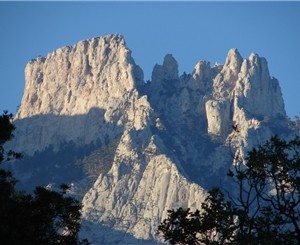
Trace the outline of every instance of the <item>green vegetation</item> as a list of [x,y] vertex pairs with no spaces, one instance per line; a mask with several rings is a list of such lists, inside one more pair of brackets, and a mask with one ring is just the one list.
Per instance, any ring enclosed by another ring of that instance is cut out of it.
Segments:
[[[80,212],[81,206],[80,202],[66,195],[67,186],[62,184],[60,192],[51,191],[42,187],[36,187],[33,196],[19,191],[15,188],[17,181],[13,176],[11,172],[0,169],[0,244],[5,244],[16,245],[20,244],[24,245],[35,244],[66,244],[88,244],[88,240],[79,240],[78,235],[80,227]],[[13,159],[21,158],[20,154],[12,151],[6,152],[3,147],[4,143],[11,139],[15,128],[11,123],[12,115],[5,112],[0,117],[0,163]]]
[[226,197],[220,189],[215,188],[210,191],[200,211],[191,212],[189,209],[185,210],[181,208],[177,210],[170,210],[167,218],[159,225],[159,232],[163,234],[164,239],[172,244],[293,244],[300,244],[300,139],[296,138],[290,141],[281,140],[277,137],[274,137],[265,144],[249,152],[244,163],[242,159],[237,159],[237,163],[233,169],[228,171],[228,175],[233,181],[233,185],[230,193],[225,191]]
[[109,142],[107,142],[102,145],[97,149],[93,151],[87,156],[83,158],[79,163],[83,166],[83,170],[86,175],[92,178],[96,179],[99,175],[100,174],[106,174],[110,169],[112,165],[117,147],[120,141],[121,135],[120,135],[113,139]]

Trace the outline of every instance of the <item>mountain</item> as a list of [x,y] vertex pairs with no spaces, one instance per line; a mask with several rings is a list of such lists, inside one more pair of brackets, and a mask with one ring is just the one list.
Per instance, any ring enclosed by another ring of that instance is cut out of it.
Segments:
[[71,185],[70,193],[83,200],[83,220],[82,235],[95,244],[152,244],[160,241],[157,231],[158,224],[165,218],[169,209],[181,207],[200,208],[208,189],[214,186],[227,187],[226,173],[233,163],[233,154],[244,155],[249,149],[262,143],[275,134],[287,138],[296,133],[289,126],[279,83],[276,79],[270,76],[266,59],[254,53],[247,59],[243,59],[236,48],[229,51],[224,65],[211,66],[206,60],[198,62],[191,74],[179,74],[177,61],[170,53],[165,56],[162,65],[155,64],[150,81],[144,83],[143,70],[135,63],[122,35],[109,35],[82,41],[74,45],[61,48],[47,55],[30,61],[25,68],[25,87],[22,102],[14,121],[16,126],[15,139],[6,146],[24,154],[24,161],[10,164],[20,182],[19,187],[29,189],[36,185],[54,187],[62,183]]

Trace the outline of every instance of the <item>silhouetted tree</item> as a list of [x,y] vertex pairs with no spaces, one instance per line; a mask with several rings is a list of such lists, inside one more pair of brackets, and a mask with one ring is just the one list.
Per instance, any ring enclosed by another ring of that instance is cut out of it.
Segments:
[[[62,192],[51,191],[42,187],[36,187],[34,195],[30,195],[16,190],[15,187],[16,181],[11,172],[0,169],[0,244],[6,244],[15,245],[20,244],[24,245],[35,244],[65,244],[88,244],[87,240],[79,241],[78,234],[80,227],[80,212],[81,206],[80,202],[71,197],[66,196],[67,185],[61,185]],[[21,154],[11,151],[5,152],[3,144],[12,138],[15,127],[11,124],[12,115],[5,112],[0,117],[0,163],[15,158],[20,158]]]
[[[273,137],[267,143],[249,152],[245,160],[246,164],[240,159],[238,159],[234,168],[228,172],[228,176],[232,178],[237,187],[236,192],[228,193],[226,200],[222,191],[215,189],[211,190],[202,206],[201,212],[197,210],[191,213],[189,209],[170,210],[168,216],[159,227],[159,231],[163,234],[164,239],[172,244],[292,244],[300,244],[300,142],[299,138],[289,141],[282,140],[277,137]],[[186,238],[192,237],[192,242]]]
[[198,239],[197,238],[197,234],[199,231],[200,219],[198,210],[194,213],[189,211],[191,209],[185,209],[180,208],[176,210],[168,210],[168,218],[164,220],[162,224],[159,225],[159,231],[163,233],[165,240],[170,242],[170,244],[197,244]]

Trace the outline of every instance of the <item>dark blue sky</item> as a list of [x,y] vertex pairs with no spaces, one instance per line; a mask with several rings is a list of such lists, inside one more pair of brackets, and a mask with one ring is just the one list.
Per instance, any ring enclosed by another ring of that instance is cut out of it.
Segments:
[[270,74],[279,80],[282,90],[288,115],[292,117],[300,114],[300,2],[87,2],[0,2],[0,110],[8,110],[15,113],[17,107],[21,102],[24,85],[24,69],[27,62],[40,55],[45,56],[50,52],[60,47],[74,44],[83,39],[114,33],[124,34],[128,47],[132,50],[132,55],[136,62],[144,71],[146,80],[150,79],[153,66],[157,63],[162,63],[165,54],[170,53],[175,57],[179,64],[180,72],[192,72],[194,65],[200,60],[209,60],[212,65],[216,62],[223,64],[229,49],[234,47],[238,49],[244,58],[248,58],[251,52],[255,52],[268,59]]

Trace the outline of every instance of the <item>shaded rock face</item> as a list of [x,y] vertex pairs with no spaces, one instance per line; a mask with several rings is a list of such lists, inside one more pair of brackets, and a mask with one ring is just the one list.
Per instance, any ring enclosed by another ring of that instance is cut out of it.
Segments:
[[[197,63],[192,73],[179,75],[177,62],[171,54],[166,55],[162,65],[155,65],[150,83],[144,83],[142,70],[134,61],[123,37],[119,35],[110,35],[79,42],[71,47],[63,47],[49,54],[44,58],[40,57],[28,63],[25,70],[26,83],[22,103],[15,120],[16,127],[15,140],[7,146],[34,158],[38,151],[39,157],[51,147],[55,155],[60,153],[62,144],[68,144],[68,151],[73,145],[77,153],[73,161],[68,158],[68,164],[53,162],[44,167],[42,163],[34,165],[38,168],[37,174],[41,177],[48,174],[50,168],[54,175],[66,168],[84,169],[79,181],[69,176],[74,193],[83,200],[83,236],[89,238],[95,243],[132,244],[147,240],[151,243],[160,239],[157,235],[157,226],[166,217],[168,209],[182,207],[199,208],[205,197],[207,188],[220,184],[226,184],[224,177],[232,164],[232,151],[244,154],[249,149],[267,140],[272,134],[284,132],[286,136],[290,133],[287,129],[285,108],[278,81],[274,78],[270,77],[266,60],[253,53],[248,59],[243,59],[236,49],[230,49],[224,65],[211,66],[206,60]],[[17,163],[14,170],[18,176],[29,182],[33,175],[30,171],[18,168]],[[54,176],[51,181],[55,182],[58,178]]]

